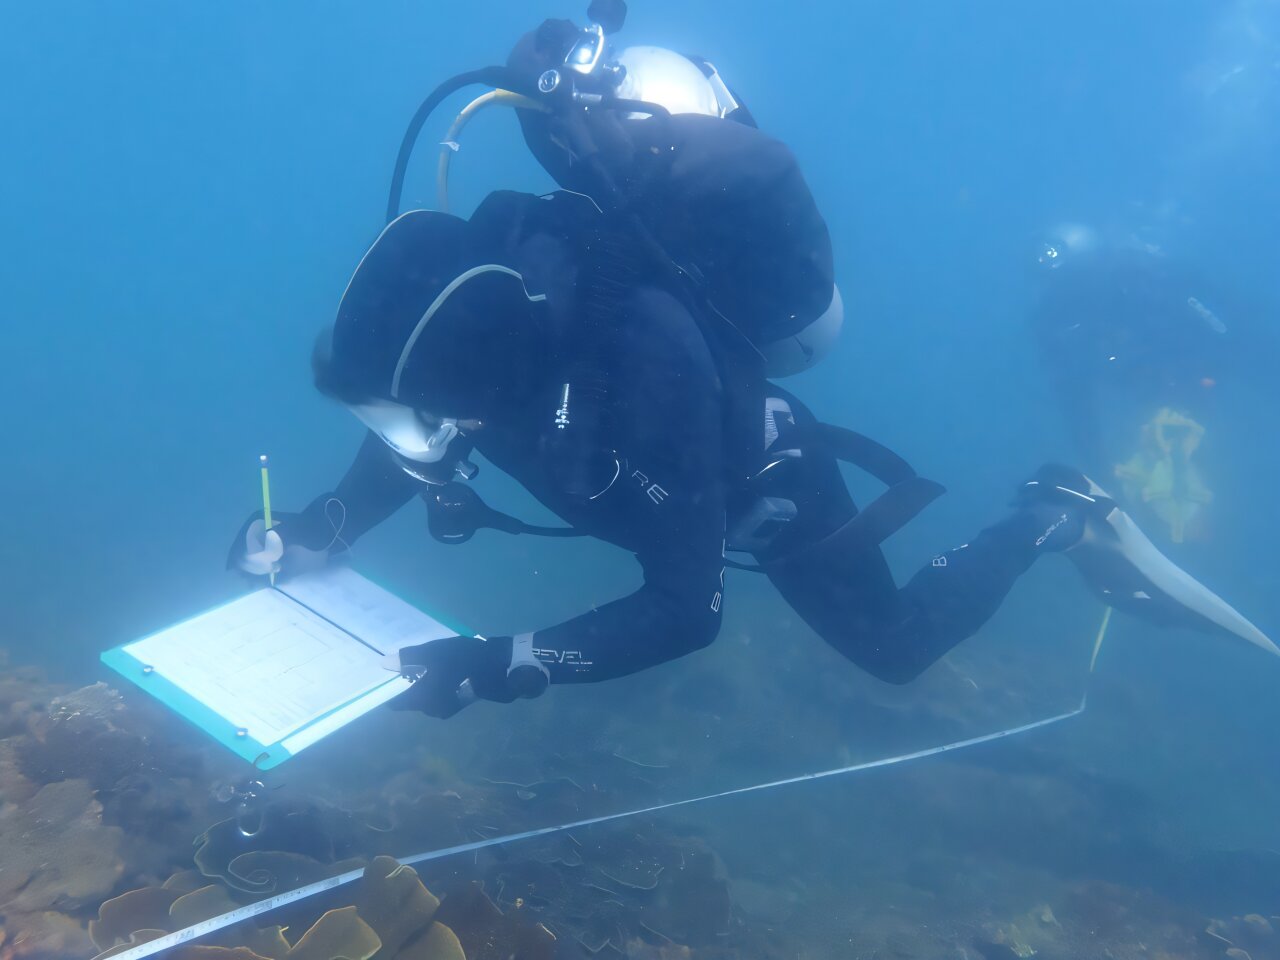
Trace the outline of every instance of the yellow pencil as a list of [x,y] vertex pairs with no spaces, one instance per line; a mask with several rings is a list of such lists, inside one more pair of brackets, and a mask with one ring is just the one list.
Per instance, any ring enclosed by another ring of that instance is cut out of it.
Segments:
[[[273,526],[270,497],[268,459],[267,455],[260,455],[260,466],[263,506],[264,530],[264,547],[265,545],[265,532],[270,530]],[[275,572],[269,574],[270,583],[273,587],[275,583]]]

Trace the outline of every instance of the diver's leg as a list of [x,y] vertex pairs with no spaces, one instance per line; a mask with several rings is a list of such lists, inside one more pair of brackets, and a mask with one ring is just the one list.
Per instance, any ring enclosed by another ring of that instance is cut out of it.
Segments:
[[886,629],[904,618],[897,584],[878,545],[864,540],[833,541],[830,537],[859,513],[833,456],[799,452],[789,441],[789,435],[810,428],[816,421],[808,409],[789,393],[772,386],[767,406],[765,441],[770,464],[755,486],[753,495],[789,500],[796,505],[796,515],[756,558],[776,588],[796,613],[827,642],[861,668],[882,679],[895,680],[911,669],[914,659],[903,644],[886,640]]
[[919,570],[899,592],[900,618],[884,625],[877,642],[897,652],[892,665],[896,675],[881,678],[904,684],[916,677],[962,641],[975,633],[994,615],[1018,579],[1043,552],[1061,550],[1061,543],[1078,539],[1081,528],[1067,529],[1068,520],[1036,510],[1024,509],[981,531],[972,541],[938,555]]
[[[757,558],[778,590],[810,627],[852,662],[878,678],[893,683],[908,683],[992,617],[1018,578],[1042,552],[1060,550],[1079,539],[1083,522],[1055,505],[1029,503],[967,543],[935,557],[899,590],[878,545],[859,538],[834,536],[857,512],[833,457],[809,454],[779,462],[775,479],[762,493],[791,500],[797,504],[797,518]],[[795,398],[777,391],[785,399],[787,416],[800,428],[812,423],[812,415]],[[785,429],[771,449],[776,452],[785,447]]]
[[880,679],[893,683],[908,683],[979,628],[995,613],[1016,581],[1053,540],[1040,540],[1055,520],[1045,522],[1032,511],[1018,511],[1005,520],[982,531],[974,540],[931,559],[902,589],[897,588],[878,545],[834,539],[764,565],[771,580],[799,615],[825,640],[854,663]]
[[[978,629],[994,614],[1019,577],[1044,553],[1064,553],[1104,603],[1162,626],[1180,626],[1243,640],[1277,656],[1280,648],[1239,612],[1160,553],[1124,513],[1090,479],[1068,468],[1048,465],[1022,486],[1011,514],[967,543],[934,557],[901,591],[895,588],[879,549],[851,538],[828,537],[792,553],[759,557],[774,584],[802,618],[840,653],[879,679],[894,683],[908,683]],[[820,505],[850,503],[837,469],[824,469],[818,464],[806,476],[823,484],[806,492],[808,502]],[[836,532],[851,514],[838,509],[825,517],[826,530]]]

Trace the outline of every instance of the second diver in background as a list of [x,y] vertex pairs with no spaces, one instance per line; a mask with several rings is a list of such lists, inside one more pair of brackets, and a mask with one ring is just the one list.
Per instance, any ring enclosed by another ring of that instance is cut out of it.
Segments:
[[1051,231],[1038,250],[1038,297],[1029,317],[1045,373],[1067,421],[1077,455],[1090,470],[1117,476],[1128,504],[1166,528],[1168,540],[1177,543],[1202,537],[1206,508],[1213,499],[1197,456],[1207,435],[1215,442],[1222,426],[1219,394],[1225,382],[1239,396],[1244,383],[1251,394],[1267,394],[1272,378],[1266,358],[1276,354],[1265,330],[1246,321],[1259,310],[1247,308],[1181,259],[1129,231],[1101,230],[1082,224],[1063,224]]

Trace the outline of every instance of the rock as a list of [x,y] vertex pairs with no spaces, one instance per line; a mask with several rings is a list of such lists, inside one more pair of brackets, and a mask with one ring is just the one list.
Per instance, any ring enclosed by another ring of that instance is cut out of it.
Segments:
[[634,940],[626,943],[625,954],[628,960],[692,960],[694,954],[688,947],[681,945],[654,945],[648,944],[641,940]]
[[61,692],[61,688],[50,685],[38,669],[31,667],[13,667],[9,665],[7,654],[0,650],[0,738],[9,738],[26,733],[34,715],[44,710],[46,702]]
[[1036,920],[1042,925],[1061,928],[1061,924],[1056,917],[1051,907],[1046,904],[1039,907],[1033,912]]
[[686,854],[684,867],[675,871],[660,893],[661,927],[651,924],[658,933],[672,942],[696,946],[712,944],[729,932],[731,917],[731,904],[728,885],[716,857],[711,852],[691,852]]
[[730,886],[733,902],[740,912],[750,918],[772,926],[784,925],[794,915],[801,900],[801,894],[782,885],[734,878]]
[[122,838],[120,828],[103,826],[102,809],[86,780],[71,780],[44,786],[25,803],[0,810],[0,912],[36,913],[53,907],[70,908],[94,902],[111,891],[124,870],[119,854]]
[[1243,960],[1242,954],[1249,956],[1251,960],[1280,960],[1280,943],[1270,919],[1258,914],[1249,914],[1243,917],[1234,917],[1227,921],[1211,920],[1204,931],[1206,944],[1238,960]]
[[1019,955],[1015,950],[1006,944],[983,940],[979,940],[974,945],[985,960],[1020,960]]
[[436,914],[436,921],[450,928],[457,937],[468,960],[507,960],[513,956],[523,960],[554,960],[556,938],[540,924],[525,922],[503,913],[488,898],[478,885],[473,884],[446,897]]
[[22,774],[14,745],[11,740],[0,740],[0,805],[23,803],[31,798],[37,790],[37,786],[30,781]]
[[1269,920],[1257,914],[1248,914],[1242,918],[1243,923],[1252,930],[1255,935],[1262,936],[1270,936],[1274,933],[1273,928]]
[[68,957],[84,957],[92,954],[94,946],[82,924],[73,918],[57,912],[43,912],[24,916],[7,916],[7,924],[11,932],[10,955],[17,960],[61,960]]

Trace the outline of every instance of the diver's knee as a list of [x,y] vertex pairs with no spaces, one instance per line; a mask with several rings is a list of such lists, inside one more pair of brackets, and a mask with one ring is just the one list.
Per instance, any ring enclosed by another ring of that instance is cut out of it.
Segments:
[[895,686],[904,686],[916,680],[931,664],[916,657],[903,655],[903,651],[894,651],[891,646],[882,647],[878,646],[869,651],[859,651],[857,655],[845,654],[855,664],[876,679]]
[[721,619],[717,616],[713,618],[708,618],[694,629],[690,631],[689,642],[689,652],[706,649],[715,641],[720,631],[721,625]]
[[905,686],[916,680],[924,671],[925,667],[918,667],[914,665],[906,665],[896,664],[891,666],[874,668],[867,670],[871,675],[881,681],[896,686]]

